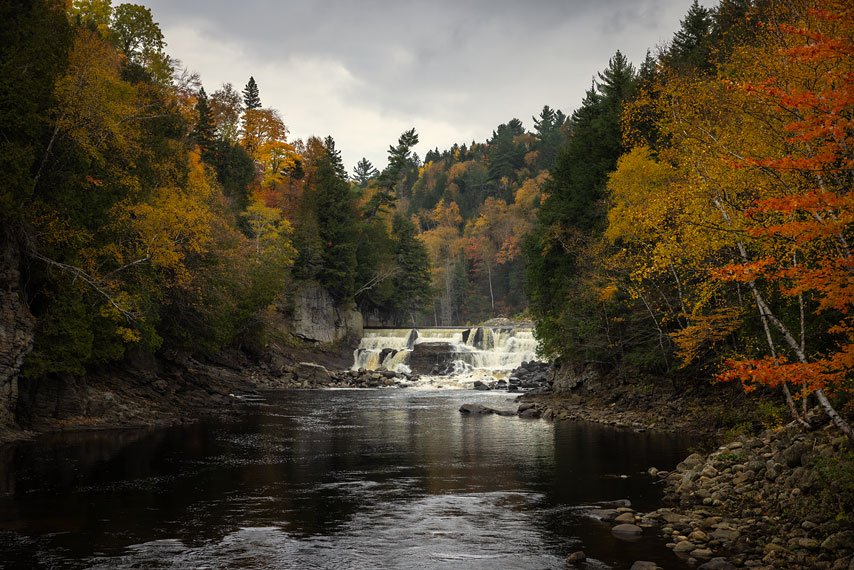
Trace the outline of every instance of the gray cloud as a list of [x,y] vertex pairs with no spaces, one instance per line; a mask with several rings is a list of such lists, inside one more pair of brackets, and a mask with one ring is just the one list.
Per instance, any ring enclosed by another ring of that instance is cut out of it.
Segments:
[[165,32],[169,53],[200,74],[209,92],[228,80],[240,89],[252,74],[259,83],[263,105],[280,109],[294,137],[333,135],[349,166],[365,155],[381,168],[386,162],[386,150],[403,130],[414,126],[421,135],[420,154],[433,147],[446,148],[455,142],[483,141],[499,123],[518,117],[528,126],[545,103],[569,113],[580,101],[594,74],[603,69],[618,48],[637,64],[646,52],[672,37],[690,4],[689,0],[546,0],[522,2],[508,0],[422,1],[249,0],[239,3],[221,0],[145,0]]

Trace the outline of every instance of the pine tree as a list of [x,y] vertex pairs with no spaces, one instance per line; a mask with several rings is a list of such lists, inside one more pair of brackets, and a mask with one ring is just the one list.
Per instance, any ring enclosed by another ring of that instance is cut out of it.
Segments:
[[259,90],[253,76],[251,76],[243,91],[244,106],[245,110],[261,109],[261,103],[259,95]]
[[559,110],[555,111],[546,104],[538,117],[532,117],[534,122],[535,129],[534,133],[538,140],[536,147],[535,147],[538,152],[537,159],[537,167],[541,169],[548,169],[552,167],[558,150],[562,144],[564,136],[562,130],[567,118],[563,112]]
[[351,193],[339,151],[336,150],[334,140],[328,136],[324,142],[325,153],[319,159],[315,176],[317,219],[319,236],[323,247],[322,258],[322,266],[317,277],[337,302],[352,298],[355,286],[357,234],[357,216],[354,197]]
[[668,63],[675,69],[711,70],[712,65],[710,58],[710,36],[713,22],[711,12],[707,9],[699,5],[697,0],[694,0],[685,17],[680,23],[681,27],[675,34],[667,54]]
[[215,125],[212,112],[207,95],[203,87],[199,92],[195,109],[198,116],[197,122],[191,134],[192,138],[199,147],[202,158],[210,164],[213,164],[215,159]]
[[354,180],[361,188],[365,188],[370,181],[378,176],[379,172],[367,158],[363,157],[354,168]]
[[585,97],[580,108],[573,113],[569,124],[570,136],[566,145],[560,149],[543,193],[549,195],[542,204],[537,217],[538,224],[524,240],[524,249],[528,263],[526,293],[531,304],[531,310],[546,351],[567,356],[575,347],[576,335],[572,332],[579,329],[579,321],[584,319],[583,304],[572,297],[577,295],[578,285],[575,281],[583,260],[579,258],[585,244],[602,231],[604,208],[600,206],[608,173],[616,169],[617,159],[624,151],[620,125],[623,104],[633,95],[635,72],[633,67],[619,51],[610,59],[608,68],[599,74]]
[[398,213],[393,219],[392,228],[392,233],[396,243],[396,249],[397,261],[400,271],[394,279],[394,295],[392,301],[395,325],[400,325],[414,322],[417,313],[426,309],[430,303],[431,293],[430,263],[426,247],[417,237],[417,229],[413,223]]

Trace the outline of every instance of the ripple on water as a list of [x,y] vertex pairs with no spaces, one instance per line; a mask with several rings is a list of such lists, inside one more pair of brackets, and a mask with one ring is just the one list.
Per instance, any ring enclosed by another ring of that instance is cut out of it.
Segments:
[[125,568],[328,568],[332,569],[393,568],[507,568],[565,568],[562,553],[574,543],[550,543],[537,526],[537,510],[530,508],[542,502],[543,497],[535,493],[507,492],[503,493],[460,494],[419,497],[406,503],[385,503],[354,515],[333,533],[302,537],[295,536],[276,526],[241,528],[228,534],[219,541],[192,547],[174,539],[153,541],[129,546],[121,556],[90,558],[87,566],[94,570]]

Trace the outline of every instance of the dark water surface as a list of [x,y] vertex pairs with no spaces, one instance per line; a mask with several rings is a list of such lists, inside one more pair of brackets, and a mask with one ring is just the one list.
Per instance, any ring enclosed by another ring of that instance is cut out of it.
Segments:
[[613,429],[591,424],[520,419],[515,417],[467,417],[457,411],[462,403],[473,402],[514,409],[505,392],[388,390],[372,391],[339,390],[266,393],[263,400],[239,404],[244,414],[234,419],[149,431],[116,431],[67,434],[0,448],[0,567],[9,569],[52,568],[353,568],[566,568],[565,555],[582,548],[590,559],[588,568],[628,569],[634,560],[652,560],[667,568],[684,568],[652,530],[635,543],[614,539],[607,525],[586,514],[591,507],[628,498],[639,511],[656,507],[660,491],[643,472],[651,465],[669,469],[683,457],[690,442],[683,438]]

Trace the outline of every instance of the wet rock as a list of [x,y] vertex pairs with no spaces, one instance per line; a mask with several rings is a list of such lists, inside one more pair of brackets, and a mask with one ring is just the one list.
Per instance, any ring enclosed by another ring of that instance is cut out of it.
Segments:
[[635,561],[629,570],[662,570],[660,566],[653,562],[647,561]]
[[473,385],[473,389],[478,390],[490,390],[491,388],[486,384],[479,380],[476,380]]
[[464,404],[460,407],[459,411],[464,414],[479,415],[486,415],[496,413],[493,409],[480,404]]
[[698,547],[696,545],[687,540],[684,540],[677,543],[673,550],[678,553],[690,553]]
[[729,562],[723,557],[717,557],[697,567],[697,570],[736,570],[736,566]]
[[643,529],[637,525],[631,524],[619,524],[611,529],[611,532],[616,535],[621,536],[640,537],[643,533]]
[[540,418],[543,412],[539,408],[533,407],[529,407],[518,412],[519,418],[529,418],[533,419],[536,418]]
[[413,373],[425,375],[448,375],[453,368],[453,362],[456,357],[452,344],[447,342],[425,342],[415,344],[409,357],[409,366]]
[[625,512],[617,516],[614,520],[618,523],[635,523],[635,516],[633,513]]
[[566,558],[566,562],[571,564],[575,564],[586,561],[586,554],[582,551],[578,551],[571,554]]

